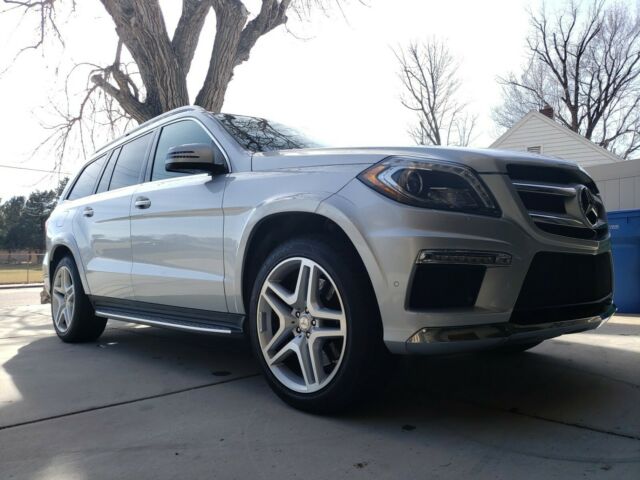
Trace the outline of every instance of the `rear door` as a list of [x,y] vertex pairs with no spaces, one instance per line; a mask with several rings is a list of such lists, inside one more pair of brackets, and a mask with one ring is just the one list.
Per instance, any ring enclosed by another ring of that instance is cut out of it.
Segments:
[[140,185],[135,191],[131,213],[132,254],[133,258],[132,275],[133,290],[136,300],[163,305],[221,312],[227,312],[223,283],[224,278],[223,255],[223,219],[222,202],[226,175],[195,174],[190,175],[165,171],[164,165],[167,149],[179,145],[193,143],[208,143],[217,148],[210,133],[197,120],[183,119],[162,127],[154,151],[147,182]]
[[97,185],[97,193],[83,199],[74,218],[74,233],[77,239],[89,286],[93,296],[126,299],[132,298],[131,273],[131,244],[129,216],[133,192],[143,178],[147,155],[152,142],[153,134],[148,133],[133,140],[113,151]]

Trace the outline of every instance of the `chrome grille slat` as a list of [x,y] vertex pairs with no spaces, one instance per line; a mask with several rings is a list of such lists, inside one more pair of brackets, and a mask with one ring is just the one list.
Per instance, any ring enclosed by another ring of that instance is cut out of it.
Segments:
[[554,215],[548,214],[544,212],[534,211],[529,211],[529,215],[535,222],[539,222],[558,225],[562,225],[575,227],[582,228],[586,228],[582,221],[567,215]]
[[534,183],[512,182],[517,191],[524,191],[528,192],[562,196],[567,197],[574,197],[577,193],[575,186],[565,186],[553,184]]

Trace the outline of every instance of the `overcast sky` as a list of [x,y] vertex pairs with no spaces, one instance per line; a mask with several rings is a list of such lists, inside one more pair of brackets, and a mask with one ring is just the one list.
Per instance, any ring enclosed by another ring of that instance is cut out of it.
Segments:
[[[247,62],[237,68],[225,100],[224,111],[265,117],[303,128],[317,138],[339,145],[408,145],[412,143],[406,131],[414,118],[399,102],[401,87],[397,74],[398,68],[392,49],[434,35],[448,41],[451,50],[461,63],[460,75],[463,82],[459,98],[469,102],[469,109],[480,118],[473,146],[487,147],[498,135],[491,117],[491,109],[500,103],[500,90],[495,78],[517,69],[524,62],[526,36],[528,29],[527,8],[537,8],[538,3],[521,0],[458,0],[436,1],[412,0],[368,0],[368,7],[353,2],[345,8],[346,21],[337,11],[329,18],[317,15],[306,25],[292,18],[289,27],[302,41],[281,27],[260,39]],[[116,42],[113,24],[97,0],[84,0],[63,26],[66,48],[50,43],[44,52],[32,51],[23,54],[0,79],[0,137],[3,153],[0,164],[48,170],[54,166],[54,158],[45,151],[33,156],[33,150],[47,133],[39,124],[55,120],[45,107],[49,101],[62,102],[60,91],[62,80],[72,63],[87,61],[106,65],[113,60]],[[0,199],[57,184],[57,175],[0,167]],[[18,26],[18,15],[0,15],[0,72],[11,62],[17,50],[32,38],[34,25],[27,21]],[[192,97],[196,94],[206,71],[215,25],[211,14],[207,21],[189,78]],[[169,31],[173,32],[180,10],[179,0],[164,0],[163,5]],[[62,164],[65,172],[75,172],[85,160],[72,148]],[[246,0],[249,11],[258,11],[259,1]],[[549,8],[560,2],[546,0]]]

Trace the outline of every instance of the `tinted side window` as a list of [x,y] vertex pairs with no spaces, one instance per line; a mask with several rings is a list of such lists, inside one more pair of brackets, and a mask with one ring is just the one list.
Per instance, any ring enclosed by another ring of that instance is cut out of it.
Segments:
[[111,156],[99,182],[98,187],[96,193],[100,193],[108,190],[109,184],[114,168],[120,150],[118,149],[112,153]]
[[185,120],[170,124],[162,128],[155,154],[152,173],[151,180],[157,180],[185,175],[185,173],[177,172],[169,172],[165,170],[165,160],[168,149],[175,146],[194,143],[205,143],[214,145],[210,137],[200,125],[193,121]]
[[125,187],[139,183],[140,174],[145,161],[145,155],[150,142],[152,138],[152,134],[147,134],[124,145],[121,149],[110,183],[109,190]]
[[72,200],[84,197],[93,194],[93,189],[107,157],[105,155],[100,157],[85,167],[79,176],[67,198]]

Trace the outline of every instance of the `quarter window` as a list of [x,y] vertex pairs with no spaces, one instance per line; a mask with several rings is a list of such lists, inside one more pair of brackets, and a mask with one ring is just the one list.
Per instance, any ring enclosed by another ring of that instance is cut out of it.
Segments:
[[139,183],[140,176],[145,160],[148,147],[152,138],[152,134],[146,134],[124,145],[121,150],[110,182],[109,190],[121,188]]
[[119,152],[119,149],[112,153],[106,167],[98,184],[98,189],[97,187],[96,193],[100,193],[108,190],[109,184]]
[[103,155],[91,163],[86,166],[79,176],[67,198],[67,199],[72,200],[78,199],[92,194],[98,177],[101,171],[107,157]]
[[211,138],[207,132],[196,122],[188,120],[184,120],[167,125],[163,127],[161,133],[157,146],[155,154],[152,173],[151,180],[158,180],[186,175],[186,173],[178,172],[170,172],[165,170],[165,160],[167,152],[171,147],[187,144],[200,143],[210,144],[215,147]]

